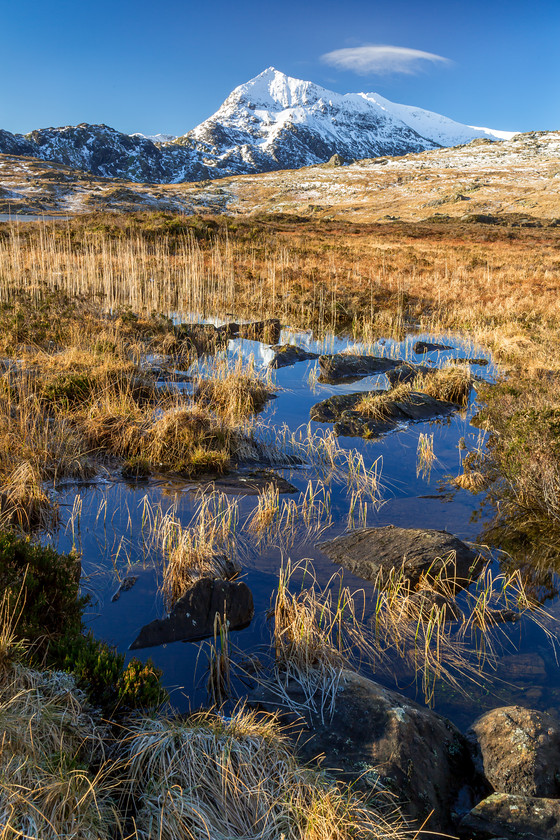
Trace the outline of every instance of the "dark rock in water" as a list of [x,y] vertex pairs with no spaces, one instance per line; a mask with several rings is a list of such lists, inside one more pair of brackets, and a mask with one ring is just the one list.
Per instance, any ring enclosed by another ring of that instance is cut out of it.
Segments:
[[269,367],[276,369],[295,364],[296,362],[309,360],[318,358],[318,354],[307,351],[302,348],[295,345],[276,345],[271,348],[275,353],[274,359],[269,363]]
[[250,470],[221,476],[211,481],[195,482],[192,487],[194,491],[215,489],[224,493],[233,495],[240,494],[251,496],[257,495],[271,484],[281,493],[290,494],[299,492],[297,488],[281,476],[269,470]]
[[413,346],[413,352],[418,354],[422,354],[434,351],[448,350],[453,348],[449,345],[445,345],[445,344],[421,341],[417,341]]
[[341,354],[323,355],[319,357],[319,364],[321,371],[319,382],[334,383],[350,378],[354,379],[376,374],[381,374],[396,367],[400,364],[400,360],[394,360],[379,356]]
[[527,654],[512,654],[501,657],[498,663],[498,672],[501,677],[510,681],[535,683],[533,682],[542,682],[546,677],[546,670],[545,663],[542,657],[535,653],[529,653]]
[[560,800],[547,798],[537,798],[499,793],[495,793],[482,801],[465,816],[460,824],[461,837],[477,840],[539,840],[560,840]]
[[226,346],[228,337],[226,331],[222,328],[218,328],[211,324],[185,324],[178,325],[175,330],[176,339],[181,344],[186,345],[193,354],[197,356],[214,353],[218,350]]
[[468,735],[482,764],[484,774],[496,792],[535,797],[560,798],[560,780],[558,773],[560,758],[560,723],[549,714],[517,706],[509,706],[490,710],[475,721]]
[[245,582],[206,578],[201,578],[178,600],[167,618],[161,620],[157,619],[144,626],[129,649],[139,649],[179,641],[193,641],[213,636],[216,613],[227,619],[231,630],[240,629],[250,623],[254,613],[252,593]]
[[[336,778],[351,784],[363,793],[379,795],[379,791],[385,790],[394,808],[397,804],[408,818],[423,821],[433,812],[426,827],[426,832],[452,829],[453,810],[460,790],[468,801],[467,808],[477,799],[464,790],[477,780],[466,741],[457,728],[446,719],[393,691],[350,671],[343,671],[337,694],[333,716],[313,713],[299,735],[297,750],[301,758],[306,762],[322,755],[321,768]],[[250,695],[250,703],[266,710],[283,709],[282,704],[265,687],[259,687]],[[288,683],[288,696],[295,702],[304,700],[300,687],[294,683]]]
[[335,422],[334,430],[337,435],[371,438],[396,429],[402,423],[422,421],[450,414],[457,410],[457,405],[434,398],[418,392],[410,392],[406,400],[388,400],[384,406],[384,414],[382,418],[369,418],[355,410],[357,405],[364,397],[389,393],[380,389],[372,391],[333,396],[314,405],[310,412],[310,418],[318,422]]
[[319,543],[317,547],[332,560],[363,579],[375,581],[379,575],[384,578],[394,569],[403,571],[405,579],[414,587],[423,578],[428,580],[436,578],[442,569],[446,568],[446,577],[454,579],[456,589],[464,588],[473,578],[480,563],[479,556],[460,539],[446,531],[401,528],[389,525],[384,527],[359,529],[326,542]]
[[418,375],[424,375],[429,373],[433,373],[433,368],[423,365],[416,365],[406,362],[391,370],[387,371],[386,375],[392,387],[393,387],[399,384],[411,384]]
[[118,601],[122,593],[130,590],[134,586],[138,579],[138,576],[129,576],[124,578],[121,582],[119,587],[112,597],[110,601],[114,602]]

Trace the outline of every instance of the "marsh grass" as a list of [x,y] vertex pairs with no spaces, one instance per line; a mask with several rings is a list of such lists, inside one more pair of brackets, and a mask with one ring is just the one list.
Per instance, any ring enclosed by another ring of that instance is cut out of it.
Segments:
[[451,364],[434,370],[433,372],[417,375],[412,384],[412,390],[427,394],[432,397],[461,406],[467,406],[474,380],[469,365],[455,365]]
[[373,420],[382,421],[388,419],[391,415],[391,410],[394,403],[409,401],[413,389],[410,384],[402,383],[392,389],[374,394],[368,394],[361,398],[358,403],[354,406],[354,410],[363,416]]
[[198,378],[195,390],[195,400],[221,417],[235,421],[257,413],[263,409],[273,390],[269,368],[264,372],[257,371],[252,357],[246,364],[240,356],[232,366],[226,358],[211,369],[211,378]]
[[188,525],[184,525],[178,518],[176,506],[171,506],[165,513],[160,506],[153,507],[146,496],[143,501],[142,529],[145,546],[148,552],[155,550],[163,559],[162,588],[165,603],[169,611],[194,582],[202,577],[233,579],[241,571],[236,557],[237,545],[236,536],[239,518],[239,501],[215,490],[208,493],[201,493],[194,512]]
[[474,585],[458,594],[454,572],[454,560],[451,556],[434,577],[427,576],[414,588],[402,571],[395,570],[377,580],[372,603],[367,603],[363,592],[352,592],[343,583],[342,574],[335,575],[325,587],[317,587],[311,564],[285,564],[281,571],[274,607],[274,678],[261,681],[289,707],[301,714],[311,712],[326,718],[333,711],[342,668],[358,669],[365,663],[375,672],[415,682],[429,705],[434,702],[438,685],[447,684],[465,694],[469,684],[483,684],[496,665],[500,652],[512,646],[507,621],[524,619],[537,627],[555,650],[556,646],[552,618],[529,594],[519,572],[494,574],[488,565]]
[[308,481],[305,490],[299,494],[297,498],[280,499],[278,487],[271,483],[258,495],[257,505],[243,524],[243,530],[256,537],[258,546],[275,546],[285,550],[291,548],[295,543],[302,544],[318,539],[332,524],[331,503],[331,493],[329,488],[320,480]]

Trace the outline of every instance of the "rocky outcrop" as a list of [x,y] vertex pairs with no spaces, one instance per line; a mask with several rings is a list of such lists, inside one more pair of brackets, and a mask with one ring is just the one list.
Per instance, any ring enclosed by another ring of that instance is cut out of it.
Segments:
[[402,528],[389,525],[384,527],[359,529],[326,542],[319,543],[317,547],[333,561],[366,580],[375,581],[380,576],[384,580],[392,570],[401,570],[413,588],[423,579],[435,579],[445,568],[445,576],[454,580],[454,589],[460,589],[469,583],[477,573],[480,561],[479,555],[457,537],[446,531]]
[[[390,796],[393,809],[398,803],[404,815],[420,823],[429,817],[427,832],[452,829],[454,811],[459,795],[468,803],[477,779],[465,739],[454,725],[444,718],[397,693],[350,671],[343,671],[336,696],[334,714],[321,720],[320,715],[314,715],[303,730],[298,732],[298,752],[305,762],[322,755],[321,767],[331,775],[369,794],[385,791]],[[278,703],[262,686],[251,695],[251,703],[267,710],[278,708]],[[301,699],[297,685],[289,684],[288,695],[296,702]]]
[[250,623],[254,613],[252,593],[245,582],[206,578],[201,578],[178,600],[167,618],[155,620],[144,626],[130,647],[132,650],[165,644],[176,641],[194,641],[213,636],[216,614],[228,621],[230,630],[240,629]]
[[334,432],[341,436],[363,437],[367,439],[376,437],[396,429],[402,424],[429,420],[450,414],[457,410],[457,405],[414,391],[408,393],[405,400],[393,400],[389,398],[384,401],[383,410],[380,416],[372,418],[355,409],[365,396],[385,395],[387,392],[380,390],[333,396],[314,405],[310,412],[310,418],[318,422],[327,422],[334,423]]
[[560,840],[560,799],[536,798],[500,793],[495,793],[482,801],[465,816],[460,824],[461,837],[467,840]]
[[278,345],[271,347],[275,354],[274,358],[269,363],[270,368],[277,369],[295,364],[297,362],[318,359],[318,354],[306,350],[295,345],[287,345]]
[[477,719],[468,734],[473,744],[485,775],[494,790],[502,793],[545,798],[560,798],[560,723],[549,714],[517,706],[510,706],[491,710]]
[[350,379],[354,380],[372,375],[384,373],[395,368],[400,364],[400,360],[394,360],[379,356],[365,355],[342,354],[324,355],[319,357],[320,374],[319,381],[325,383],[335,383]]

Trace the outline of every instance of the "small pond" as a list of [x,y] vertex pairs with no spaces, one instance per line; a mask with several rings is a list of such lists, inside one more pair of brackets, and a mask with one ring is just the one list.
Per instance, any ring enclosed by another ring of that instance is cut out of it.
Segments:
[[[159,478],[130,482],[118,477],[99,478],[88,484],[64,483],[56,490],[64,522],[53,539],[59,550],[69,550],[74,544],[82,553],[82,588],[92,596],[86,620],[95,634],[125,653],[143,625],[165,614],[160,592],[161,570],[147,544],[148,512],[159,506],[165,512],[175,506],[177,518],[187,526],[195,513],[200,499],[192,482]],[[361,514],[356,514],[353,527],[393,525],[410,528],[445,529],[463,540],[476,543],[493,514],[482,493],[472,493],[448,483],[460,473],[465,444],[468,450],[485,445],[481,431],[470,423],[477,410],[475,386],[468,407],[445,418],[406,425],[378,439],[339,437],[340,450],[361,454],[365,470],[377,469],[379,480],[378,502],[362,497]],[[437,684],[434,706],[463,728],[485,709],[514,702],[543,710],[560,708],[560,674],[554,650],[543,631],[524,618],[515,624],[501,624],[503,641],[497,662],[489,665],[477,684],[463,684],[464,693],[447,684]],[[312,462],[275,470],[304,494],[310,483],[319,495],[328,491],[330,517],[309,533],[302,532],[290,546],[275,546],[245,538],[240,556],[243,578],[252,590],[256,614],[248,628],[231,633],[231,643],[248,655],[271,643],[268,613],[282,563],[310,558],[319,585],[325,586],[337,568],[316,546],[317,542],[342,534],[351,523],[352,492],[344,481],[323,482],[324,476]],[[317,362],[311,359],[269,372],[276,391],[259,418],[257,432],[274,439],[279,431],[319,434],[329,426],[308,421],[312,406],[332,395],[389,387],[385,375],[370,376],[350,383],[322,384],[317,381]],[[403,341],[383,340],[369,346],[355,344],[349,337],[331,335],[319,342],[309,333],[283,329],[280,343],[292,343],[315,353],[371,353],[439,367],[451,358],[487,359],[488,364],[472,365],[473,375],[491,381],[497,372],[487,351],[452,336],[408,335]],[[185,710],[204,702],[208,642],[192,643],[178,642],[133,652],[143,660],[150,658],[164,671],[164,682],[176,707]],[[226,355],[232,360],[253,358],[256,367],[266,368],[273,355],[270,347],[255,341],[230,339]],[[374,678],[422,702],[420,687],[395,662],[393,672],[376,673]],[[417,470],[417,453],[420,435],[433,435],[434,460],[430,470]],[[452,348],[419,355],[412,348],[418,339],[444,342]],[[239,523],[255,509],[258,497],[240,494],[237,498]],[[354,590],[362,590],[367,603],[373,594],[371,585],[345,571],[343,580]],[[121,579],[134,576],[135,584],[114,600]],[[554,615],[559,611],[556,602],[545,607]],[[494,568],[499,571],[499,555],[494,553]],[[363,665],[365,674],[373,676],[369,665]]]

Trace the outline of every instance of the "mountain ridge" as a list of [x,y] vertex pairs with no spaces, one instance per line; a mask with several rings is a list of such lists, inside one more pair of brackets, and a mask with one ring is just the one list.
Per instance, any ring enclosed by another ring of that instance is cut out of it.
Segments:
[[292,78],[271,67],[234,89],[215,113],[182,136],[167,140],[168,135],[125,134],[103,124],[44,128],[22,135],[0,130],[0,153],[33,157],[74,167],[102,177],[124,178],[135,182],[174,183],[208,180],[235,175],[299,168],[325,162],[336,153],[346,160],[410,154],[460,144],[480,137],[495,140],[506,139],[516,133],[467,126],[425,109],[393,103],[375,93],[339,94],[308,81]]

